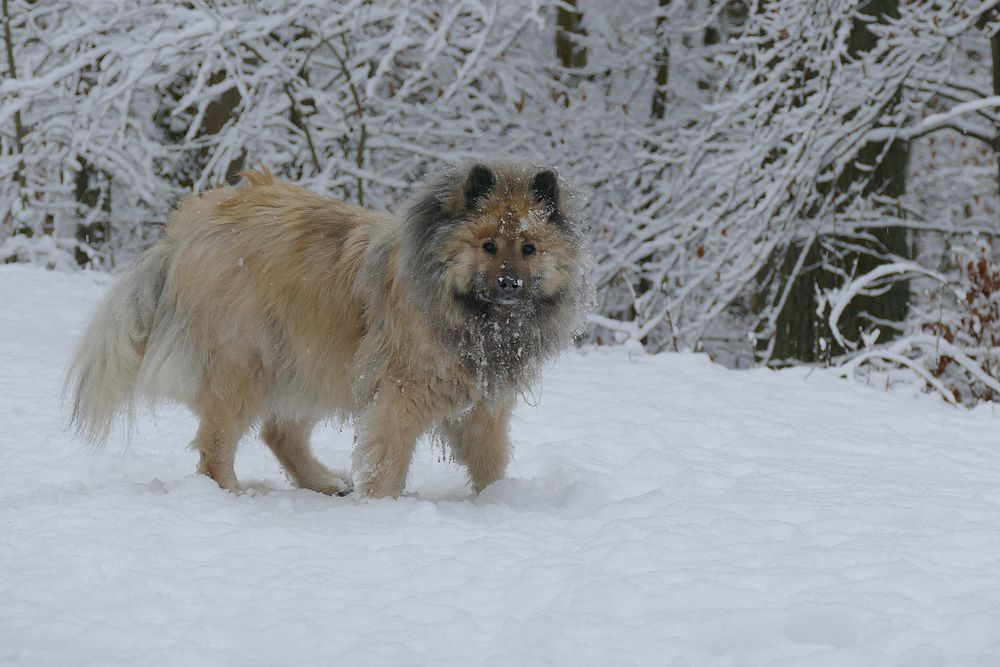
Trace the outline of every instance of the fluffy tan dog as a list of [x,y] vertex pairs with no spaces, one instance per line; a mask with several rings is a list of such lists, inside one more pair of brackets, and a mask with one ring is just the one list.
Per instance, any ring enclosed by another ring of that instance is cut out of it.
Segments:
[[478,491],[503,476],[511,451],[507,430],[516,395],[536,378],[543,361],[571,342],[591,294],[584,274],[585,245],[582,227],[568,211],[562,187],[553,171],[512,164],[480,164],[445,172],[430,180],[401,218],[348,205],[275,180],[267,170],[244,173],[248,185],[215,190],[183,200],[167,225],[166,238],[147,251],[102,301],[69,369],[74,424],[90,441],[105,441],[120,411],[132,417],[138,397],[188,404],[201,420],[193,445],[200,453],[199,470],[230,491],[240,490],[233,463],[238,440],[253,425],[299,487],[343,495],[352,488],[349,474],[331,472],[310,452],[309,435],[316,420],[332,415],[353,421],[357,431],[353,465],[363,493],[371,498],[402,494],[417,437],[435,428],[446,440]]

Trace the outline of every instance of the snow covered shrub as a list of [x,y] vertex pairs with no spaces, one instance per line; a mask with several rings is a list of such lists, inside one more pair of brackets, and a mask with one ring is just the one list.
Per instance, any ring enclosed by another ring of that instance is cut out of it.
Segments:
[[20,262],[40,265],[50,269],[54,269],[66,271],[78,269],[79,262],[78,253],[85,253],[86,246],[78,243],[71,239],[58,238],[50,235],[43,235],[36,237],[23,234],[16,234],[0,242],[0,264]]
[[[842,289],[828,291],[824,296],[824,306],[829,329],[840,347],[849,352],[835,360],[844,375],[861,374],[871,378],[882,377],[888,385],[898,379],[911,383],[915,377],[950,402],[969,404],[1000,399],[1000,265],[996,249],[991,242],[980,242],[974,251],[959,252],[947,274],[927,269],[913,262],[899,262],[885,265],[846,284]],[[916,291],[921,297],[917,302],[916,315],[899,337],[887,344],[878,344],[882,331],[874,326],[862,332],[857,339],[848,338],[839,330],[838,321],[848,303],[859,294],[882,289],[885,280],[908,273],[920,287]]]
[[[981,242],[975,253],[963,258],[956,258],[958,280],[955,303],[946,310],[945,303],[941,303],[938,320],[922,323],[921,331],[947,342],[947,349],[927,350],[931,373],[949,388],[958,402],[997,401],[1000,393],[981,379],[986,376],[1000,383],[1000,264],[995,260],[997,253],[992,243]],[[960,351],[975,364],[975,368],[968,368],[968,362],[960,363],[955,354],[948,352],[953,348]],[[941,292],[938,298],[945,302],[947,293]]]

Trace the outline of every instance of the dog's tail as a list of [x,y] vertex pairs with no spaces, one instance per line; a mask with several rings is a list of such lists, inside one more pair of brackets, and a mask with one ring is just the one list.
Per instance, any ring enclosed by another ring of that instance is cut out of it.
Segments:
[[151,332],[157,307],[165,283],[169,250],[163,242],[144,253],[138,262],[110,291],[99,304],[92,320],[81,340],[67,373],[66,390],[72,391],[72,413],[71,424],[78,433],[92,443],[101,444],[107,439],[118,415],[124,410],[127,422],[131,426],[135,409],[137,380],[146,344]]

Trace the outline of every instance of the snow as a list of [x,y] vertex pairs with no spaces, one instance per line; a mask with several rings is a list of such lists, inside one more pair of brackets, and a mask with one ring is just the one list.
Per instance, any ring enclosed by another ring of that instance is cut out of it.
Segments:
[[[1,266],[0,424],[0,664],[269,665],[273,664],[482,665],[993,665],[1000,652],[1000,421],[989,405],[966,411],[912,390],[883,391],[816,369],[728,371],[695,354],[646,355],[626,348],[575,350],[546,372],[541,389],[517,409],[512,433],[517,449],[509,477],[475,497],[458,468],[433,444],[420,445],[404,499],[366,502],[292,489],[256,437],[242,443],[236,470],[251,490],[234,497],[194,474],[193,417],[180,407],[143,412],[130,444],[119,433],[103,451],[85,448],[65,430],[66,413],[59,403],[61,374],[90,309],[109,283],[104,275]],[[351,432],[331,425],[316,431],[317,455],[334,467],[349,468]]]

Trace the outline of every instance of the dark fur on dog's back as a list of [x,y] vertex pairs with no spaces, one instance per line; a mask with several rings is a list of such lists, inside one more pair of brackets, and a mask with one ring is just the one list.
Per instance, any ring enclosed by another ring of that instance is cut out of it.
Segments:
[[106,437],[116,414],[142,396],[188,403],[202,420],[194,443],[202,455],[199,469],[232,491],[239,488],[231,466],[237,440],[252,423],[261,423],[265,440],[299,486],[331,493],[347,490],[349,476],[329,471],[309,453],[308,434],[314,421],[331,414],[352,418],[359,432],[354,464],[368,496],[399,495],[415,440],[432,427],[443,434],[479,489],[502,475],[509,452],[507,428],[516,393],[536,378],[542,363],[572,340],[590,296],[584,270],[586,252],[583,230],[571,212],[554,172],[520,165],[494,164],[451,169],[430,180],[400,219],[361,209],[274,180],[267,171],[248,173],[246,187],[215,190],[183,201],[167,226],[167,234],[109,294],[84,337],[69,373],[74,393],[74,420],[84,434],[97,441]]

